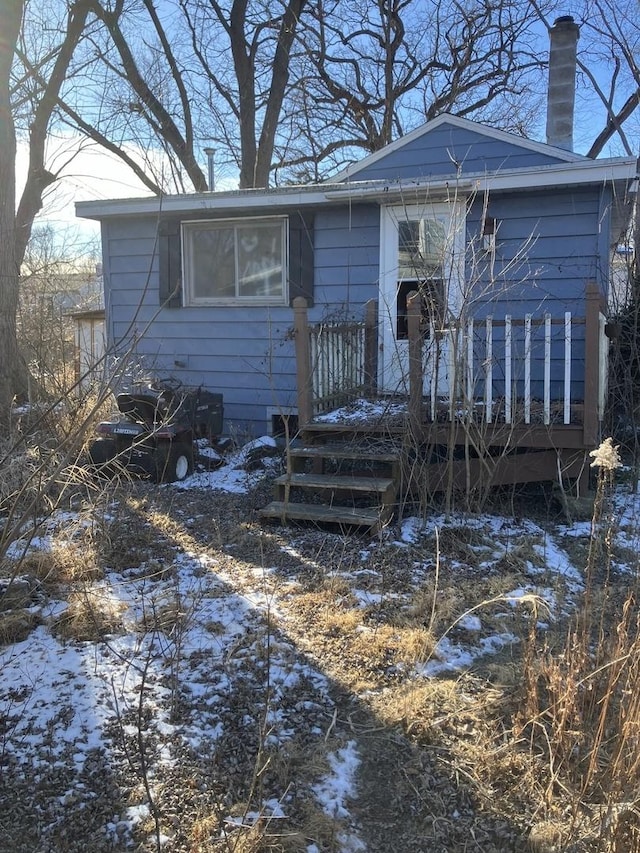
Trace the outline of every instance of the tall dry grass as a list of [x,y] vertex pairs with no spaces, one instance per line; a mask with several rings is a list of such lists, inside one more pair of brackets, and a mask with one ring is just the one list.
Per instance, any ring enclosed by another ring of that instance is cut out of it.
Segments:
[[[532,830],[532,843],[535,850],[591,850],[607,853],[629,853],[640,849],[640,616],[635,579],[625,588],[612,583],[612,551],[616,521],[612,508],[612,487],[620,459],[609,439],[593,455],[598,478],[583,591],[580,604],[568,630],[564,645],[558,650],[538,646],[535,628],[531,632],[525,648],[522,697],[513,732],[514,741],[526,744],[539,775],[540,821]],[[549,829],[546,841],[542,827]]]

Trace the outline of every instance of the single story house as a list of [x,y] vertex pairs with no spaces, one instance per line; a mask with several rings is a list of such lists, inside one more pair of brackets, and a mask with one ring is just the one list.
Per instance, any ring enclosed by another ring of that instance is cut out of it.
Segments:
[[227,433],[249,437],[271,432],[284,415],[297,414],[302,426],[341,401],[360,394],[391,401],[406,398],[436,445],[451,435],[450,422],[471,417],[477,429],[503,431],[488,444],[574,450],[574,469],[597,441],[605,393],[608,342],[605,331],[612,256],[629,223],[638,172],[635,157],[591,160],[559,144],[540,143],[445,113],[337,175],[331,183],[78,203],[77,215],[101,222],[107,338],[112,351],[128,355],[150,372],[223,393]]
[[[594,160],[445,114],[360,162],[329,184],[78,203],[78,215],[101,221],[107,336],[110,346],[121,353],[131,351],[148,370],[223,392],[229,427],[252,435],[271,430],[271,415],[295,410],[297,397],[292,304],[297,295],[307,299],[311,323],[329,323],[360,316],[367,301],[377,299],[379,320],[378,391],[392,394],[406,390],[407,295],[413,288],[424,291],[424,323],[448,328],[454,320],[510,317],[521,323],[530,314],[535,323],[550,314],[554,324],[568,313],[584,319],[588,284],[595,286],[605,311],[613,252],[626,227],[637,166],[634,158]],[[583,399],[584,330],[572,330],[570,400]],[[551,398],[561,399],[565,353],[551,361]],[[531,382],[543,381],[537,360],[533,358]],[[447,393],[447,371],[442,367],[438,392]]]

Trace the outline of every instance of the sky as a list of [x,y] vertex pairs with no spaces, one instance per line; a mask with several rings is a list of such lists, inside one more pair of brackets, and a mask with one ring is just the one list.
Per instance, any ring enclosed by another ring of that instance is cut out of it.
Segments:
[[[136,197],[150,195],[149,191],[120,159],[104,151],[97,145],[90,146],[80,137],[69,136],[50,145],[48,161],[54,168],[69,160],[71,153],[75,152],[73,158],[63,169],[64,177],[53,185],[45,196],[43,209],[36,223],[50,223],[58,231],[77,231],[81,243],[93,241],[99,237],[100,227],[98,222],[77,219],[75,212],[75,203],[79,201],[128,197]],[[28,146],[19,142],[16,161],[17,198],[22,191],[28,166]]]

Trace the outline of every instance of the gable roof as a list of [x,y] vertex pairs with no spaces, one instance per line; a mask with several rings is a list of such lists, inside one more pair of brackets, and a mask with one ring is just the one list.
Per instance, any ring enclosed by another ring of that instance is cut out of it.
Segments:
[[[396,153],[405,152],[422,142],[424,148],[429,141],[426,137],[438,137],[438,146],[442,145],[443,131],[449,131],[451,138],[459,137],[474,138],[494,145],[498,143],[505,151],[519,151],[523,154],[537,155],[538,165],[543,165],[541,158],[547,163],[573,163],[590,159],[581,155],[544,143],[534,141],[509,132],[503,131],[463,118],[445,113],[432,120],[423,124],[412,131],[359,161],[347,167],[332,178],[332,182],[343,182],[354,178],[363,180],[363,173],[370,173],[373,166],[380,166],[383,160],[393,160]],[[455,164],[451,162],[453,172]]]

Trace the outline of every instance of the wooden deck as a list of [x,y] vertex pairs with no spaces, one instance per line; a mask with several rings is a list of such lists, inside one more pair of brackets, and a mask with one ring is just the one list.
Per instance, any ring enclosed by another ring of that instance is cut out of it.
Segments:
[[[438,338],[433,330],[426,336],[417,292],[408,298],[408,354],[406,394],[380,394],[377,388],[377,307],[369,302],[362,323],[308,325],[305,300],[294,300],[299,433],[303,446],[289,448],[289,472],[276,480],[274,502],[262,512],[265,517],[363,525],[375,532],[390,520],[396,505],[416,492],[466,492],[498,486],[541,481],[558,481],[579,495],[589,487],[589,453],[599,441],[605,387],[606,347],[601,299],[596,286],[586,288],[584,317],[544,317],[466,319],[445,332],[457,343],[445,351],[458,353],[458,362],[449,364],[450,393],[438,393],[437,380],[425,380],[430,355],[424,351],[425,341]],[[573,347],[578,328],[585,358],[576,359]],[[562,373],[552,381],[552,329],[560,330],[555,342],[554,374]],[[535,362],[533,337],[536,333],[539,358]],[[572,390],[577,387],[584,392],[579,400]],[[499,347],[492,335],[500,328]],[[515,329],[519,329],[519,344],[515,345]]]

